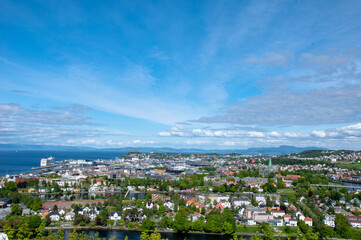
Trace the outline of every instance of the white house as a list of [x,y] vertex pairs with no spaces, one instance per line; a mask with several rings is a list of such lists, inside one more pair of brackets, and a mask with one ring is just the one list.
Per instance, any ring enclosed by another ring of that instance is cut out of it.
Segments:
[[284,217],[285,213],[283,210],[274,210],[273,209],[272,214],[275,218],[278,217]]
[[73,212],[70,212],[66,213],[66,214],[64,218],[66,221],[70,221],[74,220],[75,216],[75,213]]
[[288,224],[285,225],[292,227],[296,227],[298,224],[297,220],[295,219],[289,219]]
[[172,201],[168,200],[166,201],[165,201],[163,205],[168,209],[173,210],[174,208],[174,203]]
[[231,205],[229,201],[225,200],[221,200],[220,203],[221,204],[223,208],[231,208]]
[[327,226],[331,227],[335,227],[335,215],[327,215],[329,214],[325,215],[325,220],[324,218],[323,223]]
[[311,218],[305,218],[304,223],[305,221],[305,225],[306,224],[311,227],[312,227],[313,223]]
[[116,220],[121,220],[121,213],[119,212],[112,212],[110,215],[109,219],[111,220],[118,221]]
[[94,220],[97,216],[97,212],[93,210],[91,210],[88,214],[88,215],[91,220]]
[[249,198],[244,196],[239,197],[241,198],[234,198],[232,199],[232,203],[234,207],[241,207],[243,205],[247,206],[252,204],[251,203],[251,202]]
[[64,209],[60,209],[59,213],[60,215],[64,215],[65,214],[65,210]]
[[256,225],[256,221],[252,219],[247,219],[247,220],[246,224],[249,225]]
[[54,211],[56,212],[51,212],[49,215],[49,216],[52,222],[53,221],[59,221],[60,220],[60,216],[58,212]]

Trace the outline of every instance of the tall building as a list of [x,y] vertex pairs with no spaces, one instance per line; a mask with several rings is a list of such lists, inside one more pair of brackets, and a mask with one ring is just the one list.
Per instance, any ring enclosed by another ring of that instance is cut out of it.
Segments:
[[54,159],[54,157],[49,157],[47,158],[43,158],[41,159],[41,163],[40,165],[41,167],[45,167],[50,166],[55,164]]

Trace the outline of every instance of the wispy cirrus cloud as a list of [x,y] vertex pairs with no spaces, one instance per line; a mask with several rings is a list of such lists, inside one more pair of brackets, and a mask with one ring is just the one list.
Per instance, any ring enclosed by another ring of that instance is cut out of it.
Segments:
[[195,121],[203,123],[220,123],[243,124],[272,125],[315,125],[326,124],[351,123],[361,121],[361,109],[358,103],[361,102],[361,86],[352,86],[343,88],[329,88],[314,90],[307,92],[294,92],[287,89],[283,89],[271,92],[265,95],[251,97],[246,100],[241,101],[237,106],[226,108],[223,114],[211,117],[204,117]]
[[276,52],[273,52],[269,53],[265,53],[263,56],[259,57],[253,55],[243,61],[248,64],[264,64],[279,65],[283,65],[287,64],[288,58],[292,57],[292,55],[290,54],[284,54]]
[[43,124],[50,125],[90,125],[94,123],[89,122],[90,119],[91,118],[85,115],[77,114],[66,112],[59,112],[47,110],[38,110],[28,109],[23,107],[18,104],[14,103],[0,103],[0,121],[3,122],[29,123]]

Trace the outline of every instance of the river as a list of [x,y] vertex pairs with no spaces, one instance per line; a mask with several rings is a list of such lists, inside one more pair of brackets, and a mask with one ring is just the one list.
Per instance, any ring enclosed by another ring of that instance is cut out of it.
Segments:
[[[140,238],[141,232],[133,231],[128,231],[108,230],[86,230],[83,232],[89,235],[93,235],[98,232],[100,237],[108,239],[111,238],[118,240],[122,240],[127,236],[129,240],[139,240]],[[232,237],[223,235],[203,234],[195,234],[187,233],[189,234],[171,233],[161,233],[162,238],[166,238],[170,240],[184,240],[185,238],[188,240],[227,240],[232,239],[230,238]],[[68,235],[73,231],[71,230],[64,230],[65,235],[65,239],[67,239]]]

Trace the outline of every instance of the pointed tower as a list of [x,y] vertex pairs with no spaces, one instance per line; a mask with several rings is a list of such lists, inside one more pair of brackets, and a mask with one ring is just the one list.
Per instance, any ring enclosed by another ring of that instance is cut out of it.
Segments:
[[269,174],[270,173],[272,169],[272,163],[271,158],[269,158],[268,169]]

